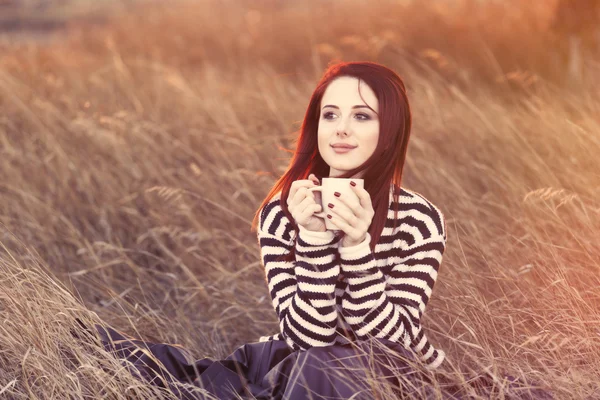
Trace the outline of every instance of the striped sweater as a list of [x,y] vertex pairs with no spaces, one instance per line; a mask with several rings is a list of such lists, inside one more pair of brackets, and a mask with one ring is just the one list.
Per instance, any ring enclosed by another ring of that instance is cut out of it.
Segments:
[[[320,232],[309,231],[300,226],[295,247],[295,261],[278,261],[279,256],[289,253],[294,245],[295,232],[280,205],[280,191],[260,212],[257,234],[261,257],[273,306],[279,320],[280,332],[270,336],[262,336],[258,341],[285,340],[293,350],[305,350],[311,347],[341,344],[370,337],[382,338],[397,342],[410,349],[430,368],[436,368],[444,361],[445,353],[430,344],[420,322],[434,285],[445,248],[446,228],[444,216],[439,209],[420,194],[394,185],[390,189],[388,219],[373,253],[369,245],[371,238],[370,233],[362,243],[349,247],[342,247],[340,239],[332,231]],[[392,194],[394,187],[399,191],[399,206],[397,228],[393,229],[394,205]]]

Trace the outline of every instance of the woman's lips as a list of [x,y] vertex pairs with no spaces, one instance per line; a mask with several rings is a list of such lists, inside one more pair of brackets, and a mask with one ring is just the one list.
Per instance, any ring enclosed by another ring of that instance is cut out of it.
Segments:
[[356,148],[340,147],[332,147],[334,151],[335,152],[339,154],[350,152],[350,151],[355,149]]

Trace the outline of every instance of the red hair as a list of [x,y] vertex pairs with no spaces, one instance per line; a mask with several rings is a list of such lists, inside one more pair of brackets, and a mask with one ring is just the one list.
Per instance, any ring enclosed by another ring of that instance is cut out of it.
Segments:
[[[371,236],[370,248],[373,252],[387,220],[390,190],[393,182],[394,188],[393,194],[396,205],[394,220],[395,229],[398,209],[398,199],[403,169],[410,135],[412,119],[405,87],[401,78],[393,71],[382,65],[371,62],[338,62],[328,66],[311,97],[300,129],[295,152],[286,171],[273,186],[257,211],[252,222],[251,230],[256,231],[260,213],[276,194],[281,191],[281,208],[292,224],[297,236],[298,228],[287,207],[287,199],[293,180],[307,179],[312,172],[320,179],[329,176],[329,167],[319,154],[317,132],[322,98],[327,86],[335,79],[342,76],[354,77],[368,85],[376,95],[379,105],[380,132],[377,146],[372,156],[361,165],[337,177],[349,178],[363,170],[364,189],[369,193],[375,214],[368,230]],[[294,260],[294,247],[285,259]]]

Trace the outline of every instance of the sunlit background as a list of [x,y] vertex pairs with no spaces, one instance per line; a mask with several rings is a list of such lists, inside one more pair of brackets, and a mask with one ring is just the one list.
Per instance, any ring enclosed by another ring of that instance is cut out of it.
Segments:
[[402,185],[426,196],[445,213],[448,230],[447,247],[433,294],[423,319],[430,341],[448,354],[442,373],[459,384],[479,375],[496,381],[496,387],[481,398],[501,398],[505,374],[552,389],[557,399],[600,398],[600,35],[600,1],[452,0],[160,1],[0,0],[0,361],[0,397],[41,399],[94,397],[165,396],[141,384],[97,348],[82,345],[70,333],[75,317],[111,326],[144,339],[181,344],[197,357],[223,358],[240,345],[277,332],[277,318],[271,304],[250,220],[277,177],[286,169],[312,89],[330,61],[377,61],[395,70],[407,83],[414,123]]

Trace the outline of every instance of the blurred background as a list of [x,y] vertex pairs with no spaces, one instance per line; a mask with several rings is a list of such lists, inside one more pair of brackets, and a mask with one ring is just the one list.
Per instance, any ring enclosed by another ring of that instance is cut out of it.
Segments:
[[413,114],[413,126],[402,186],[423,194],[445,212],[449,239],[434,291],[423,321],[432,343],[449,354],[443,372],[460,384],[469,376],[496,378],[495,392],[481,398],[501,398],[503,373],[550,387],[559,399],[600,397],[600,161],[600,1],[585,0],[376,0],[210,0],[182,1],[0,0],[0,321],[0,394],[11,398],[98,397],[124,398],[128,391],[154,390],[140,385],[108,358],[81,345],[69,333],[75,317],[109,325],[140,338],[184,345],[195,357],[223,358],[240,345],[279,331],[267,288],[251,219],[273,183],[286,169],[310,95],[329,61],[369,60],[391,67],[406,81]]

